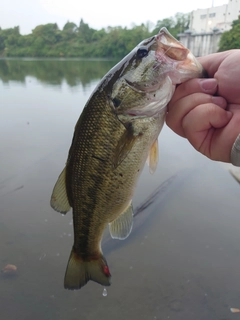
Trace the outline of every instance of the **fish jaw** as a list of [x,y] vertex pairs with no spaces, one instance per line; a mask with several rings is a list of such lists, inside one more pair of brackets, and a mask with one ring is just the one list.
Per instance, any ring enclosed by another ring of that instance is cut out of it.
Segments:
[[168,74],[172,81],[172,84],[175,85],[183,82],[192,78],[206,77],[206,73],[199,61],[196,58],[189,50],[170,34],[166,28],[162,28],[159,33],[156,37],[158,45],[158,47],[155,53],[157,59],[162,61],[169,66]]

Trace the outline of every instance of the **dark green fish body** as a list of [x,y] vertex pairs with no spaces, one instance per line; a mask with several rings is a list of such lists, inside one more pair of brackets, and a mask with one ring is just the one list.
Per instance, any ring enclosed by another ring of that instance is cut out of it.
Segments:
[[[145,163],[148,158],[151,171],[155,170],[157,162],[157,139],[165,119],[166,106],[174,91],[175,84],[197,76],[201,76],[202,68],[190,54],[188,50],[178,43],[166,48],[169,38],[175,41],[164,28],[156,37],[145,40],[137,47],[105,76],[88,101],[76,125],[72,143],[65,168],[59,177],[52,194],[51,205],[55,210],[65,213],[72,207],[73,211],[74,233],[74,242],[67,269],[64,284],[67,289],[78,289],[91,280],[95,281],[105,286],[110,285],[110,271],[101,250],[101,239],[104,230],[109,223],[111,237],[124,240],[132,230],[132,200],[136,183]],[[176,59],[179,51],[180,59]],[[179,63],[185,64],[179,68]],[[192,64],[190,69],[186,64]]]

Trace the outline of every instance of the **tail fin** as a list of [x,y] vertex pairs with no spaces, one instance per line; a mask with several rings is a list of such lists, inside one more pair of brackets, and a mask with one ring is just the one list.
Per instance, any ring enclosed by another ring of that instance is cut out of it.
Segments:
[[110,280],[111,276],[106,260],[101,253],[98,259],[90,260],[85,260],[80,257],[72,250],[70,256],[67,267],[65,275],[64,284],[64,288],[72,290],[79,289],[82,287],[90,280],[94,281],[102,285],[107,286],[111,284]]

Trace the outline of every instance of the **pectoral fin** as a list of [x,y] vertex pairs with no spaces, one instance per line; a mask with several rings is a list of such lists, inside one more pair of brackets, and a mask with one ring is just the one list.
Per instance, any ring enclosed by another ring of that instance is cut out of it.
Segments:
[[54,187],[52,194],[50,203],[53,209],[57,211],[65,214],[66,213],[70,210],[71,207],[68,200],[66,188],[66,168],[64,168],[59,177]]
[[149,153],[148,157],[147,162],[149,166],[149,170],[152,175],[155,171],[157,167],[158,159],[158,140],[156,140],[153,144],[149,152]]
[[112,238],[115,239],[123,240],[127,238],[131,232],[133,223],[133,212],[132,205],[130,202],[130,204],[124,212],[115,220],[111,223],[110,222],[109,227],[110,233]]
[[117,168],[126,157],[131,150],[136,140],[137,136],[135,136],[131,127],[130,127],[125,130],[118,142],[115,153],[114,152],[113,163],[113,167],[114,169]]

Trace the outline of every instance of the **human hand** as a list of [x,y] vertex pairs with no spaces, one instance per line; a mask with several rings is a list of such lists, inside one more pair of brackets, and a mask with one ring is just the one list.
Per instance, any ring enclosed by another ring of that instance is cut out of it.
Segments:
[[240,50],[231,50],[214,54],[199,58],[200,62],[208,73],[209,79],[192,79],[178,86],[168,106],[168,111],[166,119],[167,125],[174,131],[181,136],[187,138],[192,145],[200,152],[211,159],[230,163],[232,146],[240,131]]

